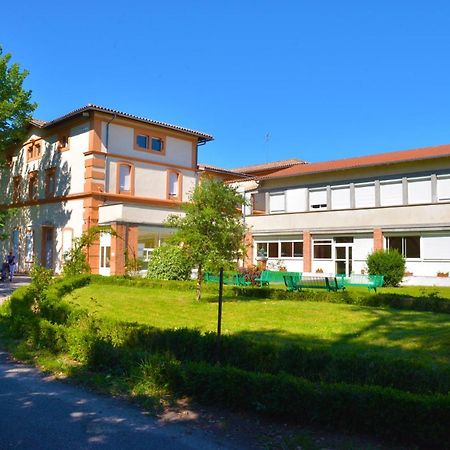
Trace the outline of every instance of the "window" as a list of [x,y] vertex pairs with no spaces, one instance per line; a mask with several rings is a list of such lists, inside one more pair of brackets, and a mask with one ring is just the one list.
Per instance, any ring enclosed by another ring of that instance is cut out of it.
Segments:
[[39,158],[41,155],[41,144],[35,141],[33,141],[27,148],[27,160],[31,160]]
[[132,181],[133,169],[131,165],[127,164],[119,163],[118,166],[118,192],[121,193],[132,194]]
[[46,198],[50,198],[54,196],[56,191],[56,172],[55,168],[50,168],[52,169],[47,169],[45,179],[45,194]]
[[29,200],[33,200],[37,199],[38,193],[38,172],[34,171],[29,173],[28,184],[28,196]]
[[13,179],[13,203],[18,203],[20,200],[20,196],[21,180],[22,180],[21,176],[15,176]]
[[309,198],[310,210],[325,209],[327,208],[327,190],[323,188],[322,189],[312,190],[310,190],[309,194]]
[[350,186],[341,186],[339,187],[333,187],[331,190],[331,201],[332,209],[350,209]]
[[139,133],[136,137],[136,145],[141,149],[148,149],[149,136],[140,134]]
[[418,204],[431,203],[431,180],[428,176],[427,178],[408,179],[408,204]]
[[101,257],[100,263],[100,267],[103,268],[110,268],[110,264],[111,248],[110,246],[102,246],[100,249],[100,259]]
[[373,182],[368,184],[355,184],[355,208],[362,208],[375,207],[375,186]]
[[391,249],[395,249],[399,251],[405,258],[421,258],[420,247],[420,236],[407,236],[405,237],[393,236],[391,237],[387,237],[387,248]]
[[264,258],[262,257],[267,257],[268,253],[268,246],[267,242],[258,242],[256,247],[257,257]]
[[68,149],[69,147],[69,133],[67,132],[62,132],[64,133],[60,133],[58,137],[58,141],[57,146],[58,150],[63,151]]
[[318,240],[314,241],[314,258],[317,259],[331,259],[332,253],[332,245],[331,240]]
[[268,244],[268,257],[271,258],[278,258],[279,255],[278,248],[279,247],[278,242],[271,242],[269,243]]
[[168,184],[167,197],[170,199],[176,199],[181,197],[181,176],[178,172],[170,171],[168,173]]
[[251,201],[252,213],[260,213],[258,212],[264,213],[265,211],[265,193],[252,193],[251,196]]
[[296,242],[282,241],[281,244],[281,257],[302,257],[303,255],[303,242]]
[[282,193],[278,193],[270,194],[270,203],[269,201],[270,209],[270,213],[283,212],[285,211],[285,194],[284,192]]
[[155,151],[161,152],[163,148],[163,142],[161,138],[153,137],[152,136],[151,144],[151,148],[154,152]]
[[381,206],[388,206],[403,205],[403,185],[401,180],[395,180],[397,181],[380,182],[380,202]]
[[447,174],[447,176],[439,176],[437,179],[437,198],[439,202],[444,201],[450,201],[450,178]]

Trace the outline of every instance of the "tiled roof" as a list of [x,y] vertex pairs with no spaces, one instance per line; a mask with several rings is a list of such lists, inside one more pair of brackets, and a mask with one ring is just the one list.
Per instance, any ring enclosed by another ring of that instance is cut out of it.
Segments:
[[198,166],[199,170],[215,172],[227,174],[234,175],[239,178],[246,177],[246,174],[240,173],[235,171],[231,169],[227,169],[215,166],[203,164],[199,163]]
[[446,156],[450,156],[450,144],[431,147],[400,151],[350,158],[306,164],[297,165],[281,170],[265,176],[259,177],[264,179],[279,178],[294,176],[304,174],[310,174],[324,172],[329,172],[333,171],[384,165],[403,162],[430,159]]
[[248,173],[267,170],[274,169],[281,169],[301,164],[306,164],[306,162],[302,160],[295,158],[283,160],[266,163],[254,165],[238,167],[239,168],[230,169],[231,171],[239,173]]
[[46,128],[84,112],[93,111],[101,112],[115,115],[120,117],[127,118],[154,125],[160,126],[162,127],[184,132],[198,137],[204,142],[213,140],[213,136],[202,132],[163,122],[141,117],[96,105],[92,104],[87,105],[74,110],[62,116],[47,122],[35,119],[31,120],[32,125],[42,128]]

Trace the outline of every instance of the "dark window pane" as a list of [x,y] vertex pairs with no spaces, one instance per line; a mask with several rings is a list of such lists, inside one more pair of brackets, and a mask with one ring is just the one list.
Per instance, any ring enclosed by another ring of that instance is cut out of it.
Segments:
[[281,242],[281,257],[291,257],[293,256],[292,251],[292,242]]
[[398,250],[399,253],[402,254],[402,238],[400,237],[389,237],[388,240],[388,248],[390,249],[394,249]]
[[152,138],[152,147],[151,147],[153,151],[161,151],[162,149],[162,140],[158,138]]
[[336,247],[336,259],[345,260],[346,258],[346,247]]
[[331,244],[325,245],[320,245],[314,244],[314,258],[319,259],[331,259],[331,256],[332,248]]
[[271,258],[278,258],[278,244],[277,242],[275,243],[269,243],[269,249],[268,256]]
[[353,237],[335,237],[335,242],[338,243],[353,243]]
[[294,257],[302,257],[303,255],[303,242],[294,242]]
[[138,135],[136,141],[138,147],[146,149],[148,148],[148,136],[142,135]]
[[403,255],[407,258],[420,258],[420,237],[418,236],[410,236],[404,238],[405,246],[405,255]]

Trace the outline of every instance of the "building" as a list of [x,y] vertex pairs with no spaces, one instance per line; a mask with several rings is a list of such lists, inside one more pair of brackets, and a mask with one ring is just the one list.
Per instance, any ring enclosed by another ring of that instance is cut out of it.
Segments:
[[94,225],[111,225],[118,235],[103,234],[97,243],[89,247],[88,257],[93,273],[107,274],[123,274],[126,256],[148,258],[153,248],[159,245],[170,232],[163,224],[169,214],[180,213],[180,206],[197,183],[197,151],[199,146],[213,139],[210,135],[197,131],[135,116],[95,105],[88,105],[48,122],[32,120],[26,140],[20,148],[11,150],[8,169],[2,170],[0,181],[0,208],[15,208],[17,213],[9,225],[9,239],[0,243],[2,258],[11,248],[17,256],[19,270],[27,272],[34,261],[59,272],[64,253],[72,247],[72,240]]
[[364,273],[366,256],[374,250],[385,248],[396,248],[405,256],[407,272],[415,276],[430,276],[450,272],[450,145],[440,146],[314,163],[295,164],[266,174],[249,176],[244,180],[236,180],[235,184],[247,196],[248,202],[244,212],[245,219],[250,228],[248,239],[251,244],[247,262],[254,264],[264,255],[268,258],[268,266],[275,268],[282,265],[291,271],[321,273]]

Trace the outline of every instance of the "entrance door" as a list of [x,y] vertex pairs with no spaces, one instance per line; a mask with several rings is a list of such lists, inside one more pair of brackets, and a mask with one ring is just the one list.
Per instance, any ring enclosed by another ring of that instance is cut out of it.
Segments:
[[335,244],[335,274],[344,274],[348,277],[352,272],[352,243],[340,244]]
[[42,228],[42,244],[41,263],[43,267],[50,269],[54,269],[54,227],[46,226]]
[[111,234],[107,233],[101,233],[100,238],[100,257],[99,274],[107,276],[111,275],[110,274],[110,265],[111,243]]

